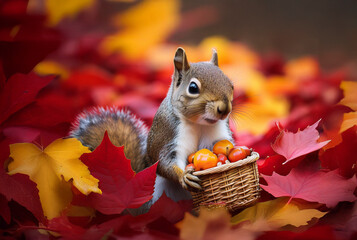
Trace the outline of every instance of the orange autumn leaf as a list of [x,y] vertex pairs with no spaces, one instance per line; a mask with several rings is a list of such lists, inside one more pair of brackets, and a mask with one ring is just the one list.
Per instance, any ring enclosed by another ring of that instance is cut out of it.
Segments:
[[300,210],[298,206],[291,202],[289,204],[287,198],[280,198],[273,200],[259,203],[251,207],[244,210],[240,213],[231,218],[231,223],[236,224],[246,221],[250,221],[253,225],[256,221],[260,223],[264,220],[271,229],[277,229],[287,225],[291,225],[297,227],[307,225],[309,221],[313,218],[320,218],[324,216],[327,212],[321,212],[315,209],[304,209]]
[[224,225],[222,228],[226,228],[229,227],[229,221],[230,217],[227,211],[225,211],[222,209],[217,210],[213,212],[210,212],[205,209],[200,209],[202,210],[200,213],[199,217],[196,217],[190,214],[191,213],[186,213],[184,219],[176,225],[181,231],[180,232],[180,238],[183,239],[202,239],[206,230],[207,226],[210,221],[217,221],[218,218]]
[[145,0],[123,13],[121,13],[113,20],[120,29],[117,33],[106,37],[101,45],[101,49],[106,53],[112,53],[120,50],[127,58],[134,59],[142,57],[152,47],[164,41],[172,32],[179,23],[179,2],[176,0]]
[[201,208],[199,216],[197,218],[189,213],[186,213],[184,219],[180,222],[176,224],[176,227],[180,229],[180,239],[187,240],[215,239],[237,239],[237,235],[241,239],[253,240],[259,235],[259,231],[255,231],[255,229],[237,228],[232,228],[230,221],[230,215],[225,209],[221,208],[210,210],[205,209],[207,208]]
[[[259,59],[258,55],[246,46],[242,44],[236,43],[238,42],[233,42],[222,36],[211,36],[206,38],[200,43],[198,47],[192,49],[194,54],[193,55],[192,61],[198,61],[201,59],[211,59],[211,51],[206,51],[213,48],[217,49],[219,57],[219,66],[229,65],[233,65],[236,67],[243,67],[241,66],[253,68],[257,67],[259,63]],[[190,55],[190,61],[191,59],[191,53]],[[196,54],[194,53],[196,49]]]
[[322,142],[330,140],[323,148],[322,146],[322,150],[325,151],[338,145],[342,142],[342,137],[337,128],[337,130],[335,129],[330,130],[323,127],[323,131],[319,140],[319,142]]
[[349,113],[345,113],[343,117],[343,121],[340,128],[340,133],[341,133],[354,126],[355,125],[357,125],[357,112],[351,112]]
[[62,210],[68,205],[72,198],[71,186],[68,182],[73,180],[73,185],[83,194],[88,195],[90,192],[101,193],[101,191],[98,187],[98,180],[91,175],[87,167],[78,159],[82,154],[91,152],[88,148],[83,146],[77,139],[71,138],[66,139],[58,139],[53,142],[43,150],[39,148],[35,145],[30,143],[19,143],[10,145],[10,156],[13,160],[8,167],[10,175],[20,173],[28,175],[32,181],[36,183],[39,190],[40,199],[45,216],[49,219],[59,216]]
[[292,60],[287,63],[285,67],[285,70],[287,77],[293,80],[301,81],[302,80],[311,79],[318,76],[320,70],[318,62],[313,58],[311,57],[304,57],[298,59]]
[[266,83],[266,90],[270,93],[274,95],[291,94],[298,92],[299,88],[299,86],[297,82],[296,81],[292,81],[289,79],[285,77],[281,76],[272,76],[270,77],[269,77],[267,82]]
[[[237,71],[239,74],[241,67],[252,68],[256,68],[259,64],[259,56],[246,46],[237,42],[233,42],[222,36],[210,36],[202,40],[202,41],[198,46],[192,45],[181,45],[189,53],[189,61],[192,62],[207,61],[211,59],[212,55],[212,49],[216,49],[219,57],[219,65],[226,74],[226,68],[231,68],[234,72],[231,77],[235,77]],[[177,49],[177,45],[166,43],[154,46],[149,49],[146,60],[152,65],[160,69],[172,67],[172,54]],[[230,78],[235,81],[235,78]]]

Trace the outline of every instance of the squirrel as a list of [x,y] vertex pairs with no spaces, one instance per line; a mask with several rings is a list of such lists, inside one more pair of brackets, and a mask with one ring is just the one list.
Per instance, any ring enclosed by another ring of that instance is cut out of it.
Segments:
[[165,190],[166,195],[176,201],[192,198],[189,191],[200,190],[200,179],[189,171],[185,171],[188,155],[200,149],[205,148],[212,150],[214,144],[220,140],[226,139],[233,142],[232,133],[229,126],[229,115],[232,110],[233,92],[234,88],[232,82],[222,71],[218,66],[218,56],[214,48],[211,60],[206,62],[189,63],[184,48],[178,48],[174,57],[174,71],[171,84],[167,94],[154,117],[150,131],[144,123],[129,111],[119,110],[115,108],[97,108],[91,111],[86,111],[79,115],[70,135],[81,141],[83,145],[93,150],[100,144],[106,130],[112,143],[117,146],[124,146],[124,152],[127,158],[131,160],[132,169],[136,172],[140,171],[158,161],[157,174],[153,196],[151,204],[155,202]]

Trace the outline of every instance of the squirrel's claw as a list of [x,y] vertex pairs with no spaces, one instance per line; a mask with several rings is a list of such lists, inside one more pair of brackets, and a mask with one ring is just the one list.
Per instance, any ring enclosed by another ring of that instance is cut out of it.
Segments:
[[190,188],[196,190],[201,190],[202,188],[199,183],[201,181],[198,177],[193,175],[192,172],[193,171],[185,171],[183,178],[183,187],[186,189]]
[[190,173],[189,173],[187,174],[186,175],[187,179],[197,182],[201,182],[201,179],[200,179],[196,176]]

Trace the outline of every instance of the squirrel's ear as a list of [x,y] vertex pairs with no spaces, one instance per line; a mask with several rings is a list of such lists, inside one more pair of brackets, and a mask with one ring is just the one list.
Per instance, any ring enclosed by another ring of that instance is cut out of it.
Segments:
[[185,51],[183,48],[179,47],[176,52],[174,59],[175,70],[178,70],[176,71],[181,72],[182,70],[186,71],[189,70],[190,66],[187,59]]
[[212,57],[210,61],[211,63],[218,67],[218,57],[216,49],[213,48],[212,51]]

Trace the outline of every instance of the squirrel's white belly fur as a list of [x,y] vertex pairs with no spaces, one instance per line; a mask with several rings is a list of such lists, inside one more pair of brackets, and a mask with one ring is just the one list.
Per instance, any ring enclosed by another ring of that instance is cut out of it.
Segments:
[[[232,137],[227,125],[227,121],[220,121],[213,125],[199,125],[182,120],[178,126],[177,131],[178,129],[177,136],[175,139],[174,138],[176,149],[175,149],[177,156],[176,164],[184,171],[187,164],[187,157],[188,155],[197,151],[200,149],[206,148],[212,150],[214,143],[220,140],[227,139],[232,141]],[[158,200],[165,190],[166,195],[175,201],[178,201],[191,198],[190,193],[179,185],[167,179],[157,175],[153,197],[152,201],[154,202]]]

